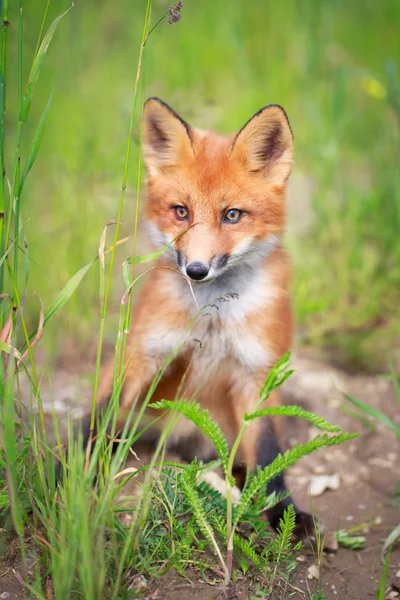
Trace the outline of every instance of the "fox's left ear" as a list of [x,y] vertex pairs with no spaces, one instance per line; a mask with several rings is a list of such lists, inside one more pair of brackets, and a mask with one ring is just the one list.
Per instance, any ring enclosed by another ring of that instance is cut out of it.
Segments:
[[155,175],[166,169],[177,166],[186,161],[193,159],[194,153],[192,145],[190,128],[187,123],[176,114],[174,110],[158,98],[149,98],[144,105],[143,152],[145,165],[149,176]]
[[287,116],[283,108],[277,105],[270,105],[257,112],[238,133],[234,141],[231,153],[231,157],[240,161],[249,171],[264,173],[273,184],[284,185],[291,171],[293,156],[293,137]]

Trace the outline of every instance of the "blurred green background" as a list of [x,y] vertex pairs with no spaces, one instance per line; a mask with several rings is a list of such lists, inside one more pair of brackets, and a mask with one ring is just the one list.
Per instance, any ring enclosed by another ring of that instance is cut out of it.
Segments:
[[[236,130],[265,104],[280,103],[286,108],[295,136],[296,156],[289,197],[289,223],[287,241],[294,263],[293,289],[299,334],[297,344],[310,345],[319,353],[350,367],[385,368],[388,349],[399,362],[400,256],[400,175],[399,164],[400,86],[398,73],[400,6],[399,0],[286,0],[282,3],[268,0],[185,0],[180,23],[170,25],[165,19],[150,36],[146,47],[139,101],[152,94],[161,97],[192,124],[229,133]],[[59,23],[39,80],[25,137],[24,154],[53,87],[54,97],[42,147],[21,197],[21,212],[30,249],[31,269],[26,309],[32,328],[38,319],[38,302],[31,292],[39,292],[46,308],[73,274],[95,256],[103,226],[117,215],[134,83],[146,0],[77,0],[74,9]],[[72,299],[48,326],[41,345],[53,363],[72,351],[76,357],[92,356],[97,337],[99,273],[96,265],[89,273]],[[17,1],[10,1],[7,112],[6,167],[12,162],[17,122]],[[24,0],[24,81],[27,78],[47,0]],[[133,148],[121,236],[131,234],[134,215],[140,127],[137,121],[134,131]],[[124,288],[121,263],[131,252],[129,243],[118,252],[107,332],[109,341],[115,338],[119,299]],[[70,5],[64,0],[51,0],[47,24]],[[153,24],[166,12],[168,2],[154,0],[152,12]]]

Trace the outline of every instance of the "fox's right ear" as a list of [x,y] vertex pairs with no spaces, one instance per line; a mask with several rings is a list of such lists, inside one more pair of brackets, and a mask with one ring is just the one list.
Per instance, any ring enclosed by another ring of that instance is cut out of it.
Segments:
[[169,106],[157,98],[150,98],[145,102],[144,111],[143,150],[145,164],[147,171],[150,176],[155,175],[164,169],[175,166],[193,157],[194,153],[192,145],[190,128],[187,123],[180,118]]
[[252,117],[239,132],[234,140],[231,156],[240,161],[252,173],[262,173],[268,177],[271,182],[279,186],[285,185],[291,170],[293,155],[293,138],[287,115],[280,105],[270,105],[265,107]]

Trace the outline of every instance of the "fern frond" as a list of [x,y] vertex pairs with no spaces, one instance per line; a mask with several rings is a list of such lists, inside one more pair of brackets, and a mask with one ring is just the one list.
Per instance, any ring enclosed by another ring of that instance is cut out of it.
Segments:
[[[264,565],[264,562],[261,557],[256,551],[254,544],[255,543],[253,535],[247,540],[239,535],[234,534],[233,543],[233,548],[235,555],[239,549],[243,553],[245,557],[252,561],[255,566],[261,571]],[[227,536],[227,530],[225,521],[221,518],[214,519],[214,525],[220,536],[225,539]]]
[[209,462],[204,463],[204,464],[200,462],[199,465],[198,470],[198,474],[205,474],[211,471],[215,471],[216,470],[223,465],[220,459],[216,459]]
[[252,561],[255,566],[262,572],[265,568],[265,562],[256,551],[256,550],[247,540],[243,538],[238,535],[234,535],[234,551],[238,549],[245,555],[245,557]]
[[[293,505],[291,503],[285,510],[279,524],[277,539],[272,543],[270,547],[274,562],[274,567],[272,577],[272,585],[274,581],[279,567],[282,567],[282,563],[287,563],[291,549],[291,541],[296,521],[296,513]],[[288,564],[285,564],[284,567],[287,573],[291,570]]]
[[243,420],[246,422],[251,421],[260,417],[275,415],[290,416],[302,418],[307,420],[316,426],[319,430],[330,432],[338,432],[342,430],[338,427],[330,424],[325,419],[310,412],[304,410],[300,407],[295,405],[288,405],[284,406],[268,407],[244,416]]
[[234,517],[234,528],[242,518],[252,500],[259,490],[265,487],[268,482],[290,466],[294,464],[301,458],[323,447],[337,445],[345,441],[356,438],[359,434],[342,433],[331,437],[326,434],[322,436],[318,436],[311,441],[305,444],[300,444],[282,454],[284,455],[279,454],[273,462],[264,469],[258,471],[247,487],[242,493],[239,503],[235,510]]
[[287,352],[274,366],[271,370],[265,382],[260,391],[260,399],[266,400],[274,389],[280,387],[293,372],[293,370],[288,370],[289,363],[290,359],[290,352]]
[[183,490],[192,510],[198,526],[205,538],[213,545],[214,541],[211,528],[208,521],[202,502],[187,473],[183,473],[179,479]]
[[226,565],[217,542],[214,536],[212,528],[209,522],[201,500],[195,488],[192,484],[191,477],[186,471],[180,474],[179,479],[182,489],[192,509],[194,517],[200,530],[203,535],[214,549],[219,558],[225,574],[227,574]]
[[275,491],[268,495],[264,500],[263,508],[262,508],[261,512],[263,512],[272,508],[290,496],[290,493],[287,489],[286,491],[278,493]]
[[157,410],[166,409],[175,410],[197,425],[202,432],[213,444],[222,462],[225,471],[228,464],[229,452],[229,448],[226,440],[219,426],[211,418],[207,409],[202,409],[199,403],[195,401],[187,402],[179,400],[170,401],[165,399],[148,405]]
[[296,522],[296,516],[295,509],[291,503],[284,511],[283,516],[280,520],[278,530],[277,551],[278,549],[277,558],[277,562],[286,556],[289,552],[291,548],[291,541]]

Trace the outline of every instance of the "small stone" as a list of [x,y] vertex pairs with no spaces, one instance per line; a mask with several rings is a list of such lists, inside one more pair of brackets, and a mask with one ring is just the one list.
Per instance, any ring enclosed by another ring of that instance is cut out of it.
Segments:
[[310,580],[319,578],[319,571],[317,566],[316,565],[312,565],[308,567],[307,572],[307,578]]
[[339,545],[336,536],[332,534],[328,533],[325,539],[324,546],[324,551],[330,552],[330,556],[334,556],[334,553],[336,553],[338,549]]
[[8,600],[10,598],[10,594],[8,592],[4,592],[0,594],[0,599],[4,600]]
[[355,518],[351,515],[348,515],[346,518],[347,521],[351,521]]
[[340,476],[338,472],[333,475],[319,475],[312,478],[309,488],[309,494],[314,497],[319,496],[327,489],[334,490],[338,490],[340,486]]
[[304,563],[305,561],[305,557],[304,555],[300,555],[296,557],[296,561],[300,563]]
[[145,577],[141,575],[140,575],[136,577],[135,577],[131,584],[129,585],[128,589],[129,591],[133,590],[138,594],[147,591],[148,587],[148,583]]
[[357,509],[361,510],[365,510],[366,509],[366,505],[362,504],[358,504],[357,507]]
[[391,591],[388,595],[387,598],[390,599],[395,599],[399,597],[399,592],[395,591]]
[[396,572],[396,577],[400,579],[400,570]]

